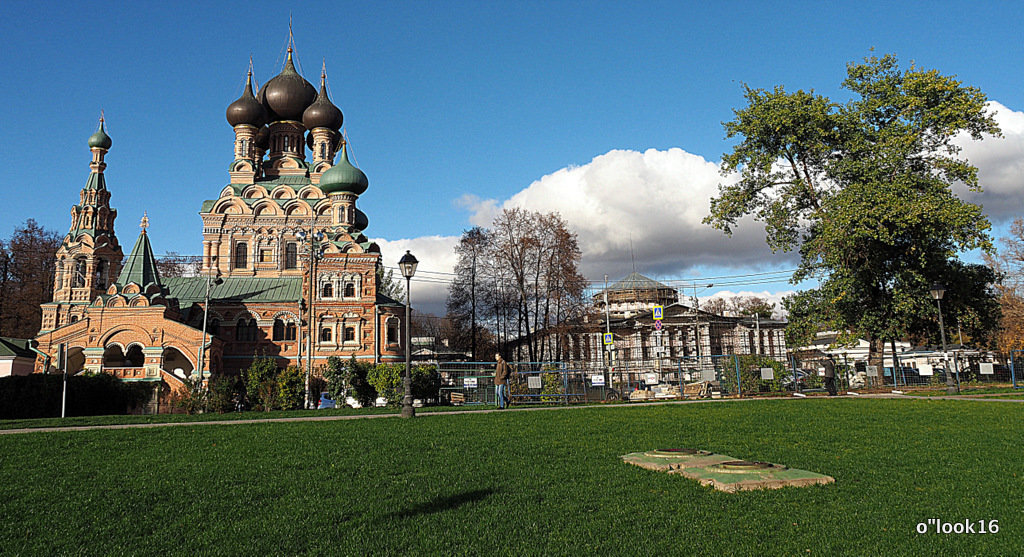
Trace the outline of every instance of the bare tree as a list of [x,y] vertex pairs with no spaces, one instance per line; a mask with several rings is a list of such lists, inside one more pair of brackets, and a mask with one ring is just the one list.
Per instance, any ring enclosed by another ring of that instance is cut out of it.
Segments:
[[985,261],[1002,279],[996,286],[1002,313],[999,329],[996,335],[996,343],[998,348],[1003,351],[1018,350],[1024,348],[1024,218],[1018,217],[1012,223],[1009,236],[1000,239],[1001,247],[995,255],[985,255]]
[[52,300],[53,284],[55,268],[55,254],[63,239],[56,232],[44,229],[32,219],[27,219],[24,224],[16,230],[0,251],[0,332],[0,336],[32,338],[40,331],[42,314],[41,305]]
[[455,321],[455,329],[464,329],[468,320],[468,340],[472,360],[477,361],[478,357],[479,323],[480,312],[483,308],[483,293],[488,282],[481,272],[490,249],[490,236],[488,231],[481,227],[474,227],[464,232],[456,249],[459,258],[455,270],[455,278],[450,285],[447,306],[448,316]]

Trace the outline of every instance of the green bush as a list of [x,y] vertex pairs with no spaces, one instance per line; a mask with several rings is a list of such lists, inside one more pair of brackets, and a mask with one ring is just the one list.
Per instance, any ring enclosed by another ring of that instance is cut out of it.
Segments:
[[[404,395],[404,364],[379,364],[369,371],[367,379],[379,395],[387,399],[389,406],[401,406]],[[421,399],[437,398],[440,387],[440,376],[435,366],[418,365],[411,368],[411,393],[414,399]]]
[[277,378],[279,369],[274,359],[267,357],[257,357],[249,367],[243,371],[242,375],[245,386],[247,401],[251,408],[255,410],[269,411],[273,409],[278,401],[278,387]]
[[404,370],[404,364],[379,364],[370,370],[367,376],[367,380],[375,389],[378,395],[386,399],[389,406],[401,406],[404,395],[404,384],[403,380]]
[[[774,359],[759,355],[736,356],[740,370],[742,393],[777,392],[782,390],[781,379],[786,372],[784,364]],[[731,393],[736,393],[736,376],[735,367],[723,371],[721,375],[722,388]],[[769,367],[773,369],[775,379],[770,381],[762,381],[760,371],[764,367]]]
[[[132,413],[151,399],[155,383],[143,382],[126,382],[106,373],[77,375],[69,378],[65,415],[70,416],[113,415]],[[33,374],[26,376],[13,376],[0,378],[0,419],[12,419],[54,417],[60,417],[63,382],[61,375],[47,374]]]
[[330,396],[340,404],[344,404],[345,397],[351,396],[363,407],[373,406],[379,392],[368,382],[368,376],[374,367],[372,363],[358,361],[353,357],[347,362],[337,357],[328,358],[328,364],[323,373],[327,384],[326,389]]
[[305,377],[303,371],[298,366],[290,366],[280,371],[277,377],[277,409],[289,410],[302,409],[305,398]]
[[542,373],[542,395],[559,395],[557,396],[541,396],[540,400],[543,402],[555,402],[562,401],[565,388],[563,377],[561,373],[554,371]]
[[211,412],[224,413],[231,412],[236,410],[236,402],[242,394],[243,386],[239,378],[231,375],[214,375],[207,382],[208,389],[206,409]]

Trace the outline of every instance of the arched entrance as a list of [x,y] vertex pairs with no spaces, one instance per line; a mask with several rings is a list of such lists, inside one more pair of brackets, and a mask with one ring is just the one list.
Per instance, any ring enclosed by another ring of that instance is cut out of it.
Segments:
[[74,375],[80,372],[84,367],[86,359],[84,353],[83,348],[79,347],[70,347],[67,352],[67,371],[69,375]]
[[162,368],[166,371],[170,372],[179,377],[187,377],[191,375],[195,368],[190,359],[183,353],[175,347],[166,347],[162,353]]
[[104,351],[102,364],[104,368],[115,368],[126,367],[125,355],[121,346],[117,344],[112,344],[105,347]]

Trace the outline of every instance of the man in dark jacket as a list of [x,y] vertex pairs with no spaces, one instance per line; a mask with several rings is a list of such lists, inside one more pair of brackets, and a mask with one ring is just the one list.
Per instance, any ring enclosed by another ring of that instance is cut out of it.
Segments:
[[835,366],[835,362],[832,355],[828,355],[823,365],[824,367],[824,382],[829,396],[836,396],[837,394]]
[[508,399],[508,379],[511,373],[510,365],[504,360],[500,354],[495,354],[496,362],[496,366],[494,378],[494,382],[496,389],[496,401],[498,409],[505,409]]

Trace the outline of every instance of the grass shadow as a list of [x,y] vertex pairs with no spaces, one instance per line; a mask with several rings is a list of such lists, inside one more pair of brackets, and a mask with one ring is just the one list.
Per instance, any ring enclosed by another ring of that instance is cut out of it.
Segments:
[[421,515],[427,515],[452,510],[467,504],[483,500],[497,492],[492,488],[488,488],[464,492],[449,496],[443,497],[437,497],[427,502],[415,505],[413,507],[396,512],[394,516],[398,518],[409,518]]

